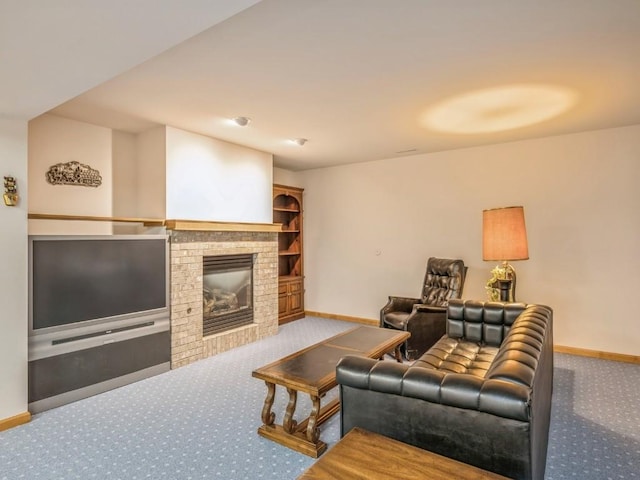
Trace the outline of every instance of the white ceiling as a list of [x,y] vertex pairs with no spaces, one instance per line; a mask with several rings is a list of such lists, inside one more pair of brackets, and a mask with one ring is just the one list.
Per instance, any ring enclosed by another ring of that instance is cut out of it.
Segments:
[[[83,1],[59,0],[58,5],[76,4],[74,9],[56,8],[56,15],[75,20],[58,34],[75,38],[72,47],[81,52],[76,63],[54,64],[58,35],[40,45],[42,69],[14,79],[27,84],[34,95],[52,83],[65,95],[64,85],[57,85],[55,75],[60,68],[77,72],[96,71],[90,81],[104,80],[103,63],[118,63],[122,69],[140,64],[55,108],[52,113],[134,133],[162,123],[273,153],[276,166],[298,170],[525,139],[640,123],[640,0],[263,0],[178,45],[181,40],[233,13],[225,4],[240,5],[237,1],[215,2],[218,8],[206,9],[212,1],[172,1],[100,2],[121,5],[109,9],[106,25],[95,23],[105,15],[94,8],[77,8]],[[573,89],[579,101],[568,111],[552,119],[526,127],[501,132],[481,134],[442,134],[422,127],[418,119],[430,107],[448,97],[486,88],[525,83],[542,83]],[[38,21],[25,32],[15,26],[12,37],[28,37],[51,18],[51,13],[36,12]],[[241,115],[253,119],[245,129],[228,124],[228,118]],[[303,148],[286,141],[297,136],[310,140]],[[142,63],[146,59],[172,44],[177,45]],[[256,2],[245,1],[236,11]],[[19,56],[12,65],[20,70]],[[86,47],[82,38],[92,39]]]
[[7,118],[29,119],[131,68],[246,8],[260,0],[4,0],[0,0],[0,116]]

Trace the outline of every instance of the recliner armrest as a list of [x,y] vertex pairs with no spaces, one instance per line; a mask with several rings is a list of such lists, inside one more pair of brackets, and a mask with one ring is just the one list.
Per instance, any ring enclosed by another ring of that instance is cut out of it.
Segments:
[[382,313],[387,313],[393,311],[397,311],[409,313],[412,312],[414,305],[420,303],[421,305],[421,299],[417,298],[403,297],[389,296],[389,300],[387,304],[382,308]]
[[424,313],[446,313],[447,311],[447,307],[434,306],[425,304],[415,304],[413,307],[414,310],[417,311]]

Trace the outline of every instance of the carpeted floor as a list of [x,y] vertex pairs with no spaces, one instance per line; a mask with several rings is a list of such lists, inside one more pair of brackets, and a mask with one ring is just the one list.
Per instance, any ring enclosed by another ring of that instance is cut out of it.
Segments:
[[[294,479],[315,460],[257,436],[256,430],[261,423],[260,414],[266,391],[264,383],[251,377],[253,369],[354,326],[345,322],[308,317],[281,327],[278,335],[155,377],[36,415],[30,423],[0,433],[0,479],[200,479],[205,478],[244,479]],[[640,475],[640,366],[556,354],[553,409],[546,479],[635,479]],[[331,447],[339,438],[339,414],[322,426],[322,437]],[[279,389],[274,410],[280,419],[286,403],[285,393]],[[309,401],[300,394],[297,412],[309,411]]]

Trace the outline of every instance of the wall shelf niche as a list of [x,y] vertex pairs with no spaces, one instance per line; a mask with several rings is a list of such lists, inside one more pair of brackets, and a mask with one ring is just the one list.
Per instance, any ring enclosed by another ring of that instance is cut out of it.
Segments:
[[303,229],[303,188],[280,185],[275,184],[273,188],[273,223],[282,225],[282,229],[278,234],[278,238],[279,314],[279,325],[304,317],[304,286],[303,263],[303,243],[302,239]]

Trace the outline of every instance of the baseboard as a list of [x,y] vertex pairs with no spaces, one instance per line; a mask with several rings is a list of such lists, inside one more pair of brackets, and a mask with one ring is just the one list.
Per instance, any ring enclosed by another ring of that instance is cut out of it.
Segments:
[[339,320],[367,325],[374,326],[378,326],[380,322],[378,321],[380,320],[357,317],[335,314],[324,313],[305,310],[305,315],[310,316]]
[[[558,353],[563,353],[575,355],[627,363],[640,364],[640,356],[598,351],[558,345],[554,345],[554,351]],[[339,320],[367,325],[375,326],[379,326],[379,320],[335,314],[305,310],[305,315],[310,316]]]
[[0,431],[6,430],[17,426],[23,424],[28,423],[31,419],[31,414],[29,411],[4,419],[0,419]]
[[571,347],[558,345],[554,345],[554,351],[558,353],[562,353],[608,360],[627,363],[640,364],[640,356],[607,352]]

